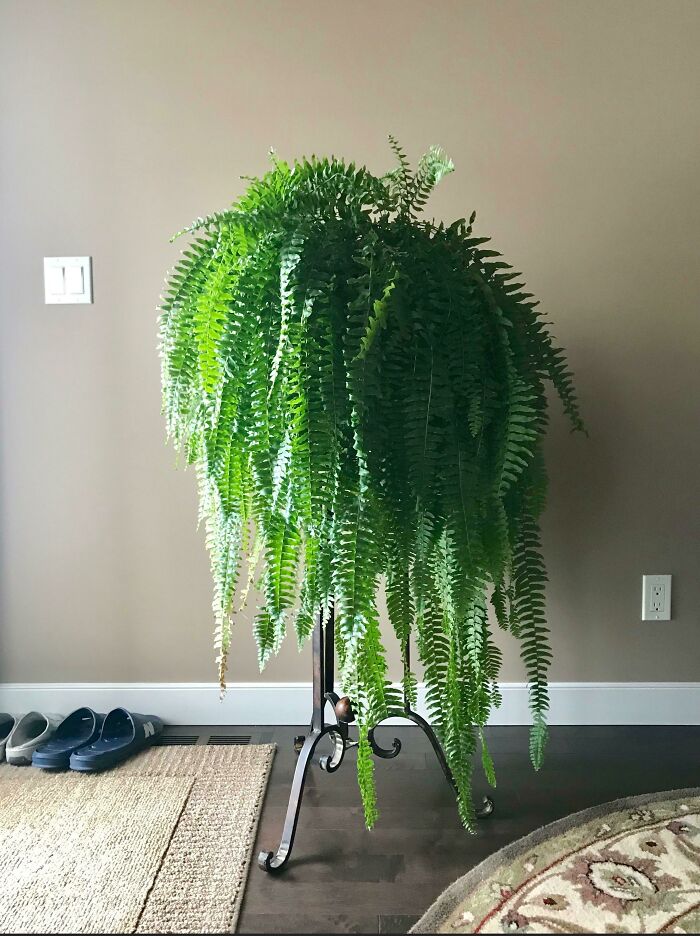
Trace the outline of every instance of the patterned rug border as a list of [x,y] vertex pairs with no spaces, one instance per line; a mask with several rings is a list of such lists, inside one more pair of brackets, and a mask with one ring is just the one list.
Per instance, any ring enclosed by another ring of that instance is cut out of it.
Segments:
[[603,803],[568,815],[543,826],[496,851],[450,885],[435,901],[408,933],[423,934],[439,933],[439,926],[465,897],[470,889],[474,889],[485,877],[493,875],[499,868],[513,861],[521,853],[535,847],[543,841],[565,833],[578,825],[635,807],[669,799],[700,796],[700,786],[625,797]]

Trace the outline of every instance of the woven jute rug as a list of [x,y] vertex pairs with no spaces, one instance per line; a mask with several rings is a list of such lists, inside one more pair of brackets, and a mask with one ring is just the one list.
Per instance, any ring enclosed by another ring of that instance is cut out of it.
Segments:
[[700,933],[700,788],[627,798],[580,812],[544,827],[494,854],[452,885],[414,926],[412,933]]
[[0,765],[0,933],[218,933],[232,931],[237,920],[274,749],[268,745],[152,748],[106,774],[86,775],[71,772],[51,774],[32,768]]

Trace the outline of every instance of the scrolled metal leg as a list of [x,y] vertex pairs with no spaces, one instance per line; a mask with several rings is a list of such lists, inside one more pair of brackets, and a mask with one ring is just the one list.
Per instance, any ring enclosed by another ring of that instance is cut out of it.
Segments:
[[335,730],[331,729],[328,733],[332,739],[334,747],[331,754],[324,756],[319,759],[319,766],[325,771],[329,773],[333,773],[341,766],[345,753],[347,745],[347,729],[341,730],[346,726],[339,726],[339,730]]
[[[328,733],[334,745],[331,754],[320,758],[320,766],[330,774],[339,768],[349,747],[356,746],[358,742],[348,740],[348,724],[355,719],[351,701],[347,696],[340,698],[334,690],[333,611],[331,606],[328,621],[324,624],[322,611],[313,634],[313,712],[309,734],[294,737],[294,747],[298,755],[280,844],[276,852],[261,851],[258,858],[259,867],[270,873],[280,873],[289,861],[293,847],[307,772],[317,744]],[[442,748],[430,724],[407,705],[402,714],[423,730],[428,738],[448,782],[456,791],[456,785]],[[376,724],[368,731],[368,740],[374,754],[380,758],[389,759],[397,756],[401,749],[401,741],[395,737],[391,748],[383,748],[375,739]],[[477,817],[484,818],[493,812],[495,803],[488,797],[484,797],[482,805],[476,810]],[[325,708],[327,703],[332,704],[337,724],[325,724]],[[406,652],[406,664],[410,659],[408,646]]]
[[393,738],[392,748],[384,748],[375,740],[375,731],[378,726],[375,726],[368,731],[368,741],[374,754],[383,759],[391,759],[397,756],[401,750],[401,741],[397,738]]
[[414,711],[407,709],[404,715],[422,729],[430,742],[436,756],[446,778],[452,788],[456,790],[456,785],[450,768],[448,764],[443,750],[430,724],[424,718]]
[[478,819],[486,819],[494,813],[495,805],[493,799],[489,796],[483,796],[482,805],[475,809],[475,814]]
[[[429,740],[446,778],[456,793],[456,785],[450,768],[441,745],[430,724],[417,713],[407,709],[404,713],[405,717],[412,721],[423,730]],[[483,796],[482,805],[475,809],[475,814],[478,819],[483,819],[487,818],[494,812],[495,806],[494,802],[490,796]]]
[[271,873],[278,873],[282,871],[289,859],[294,842],[307,771],[314,751],[319,741],[325,732],[321,731],[313,731],[306,738],[299,754],[295,769],[285,821],[280,845],[275,853],[263,851],[258,855],[258,864],[261,869]]
[[[334,747],[331,754],[324,756],[319,759],[319,766],[328,773],[332,773],[336,771],[342,763],[348,744],[348,733],[347,724],[338,721],[337,727],[329,727],[328,732],[332,739]],[[325,701],[335,707],[339,700],[338,695],[332,690],[327,690],[324,695]]]

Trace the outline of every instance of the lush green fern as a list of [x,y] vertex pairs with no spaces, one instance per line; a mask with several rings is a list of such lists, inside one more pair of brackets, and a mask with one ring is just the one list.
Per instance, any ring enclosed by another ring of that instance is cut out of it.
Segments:
[[[540,553],[538,525],[546,487],[542,443],[547,421],[545,383],[552,382],[575,429],[582,428],[571,376],[531,297],[499,254],[471,232],[475,215],[447,226],[419,218],[434,184],[454,168],[438,147],[427,152],[414,173],[404,153],[392,138],[398,168],[381,177],[337,159],[278,161],[229,210],[194,223],[182,259],[170,276],[161,309],[163,400],[169,435],[197,469],[215,586],[216,642],[222,687],[231,643],[231,614],[241,566],[249,556],[246,594],[261,558],[264,602],[254,621],[261,668],[277,650],[291,622],[300,644],[310,635],[318,609],[334,605],[344,689],[351,697],[359,726],[358,775],[369,826],[377,817],[368,729],[403,704],[389,682],[376,605],[377,589],[385,584],[390,621],[403,648],[415,632],[425,675],[429,710],[455,778],[461,817],[470,828],[474,817],[470,789],[473,757],[480,743],[485,773],[495,780],[482,729],[499,698],[497,680],[501,657],[490,632],[487,605],[490,598],[499,624],[519,638],[530,684],[533,764],[540,766],[546,737],[548,634],[544,613],[545,567]],[[417,681],[405,656],[402,692],[413,703]]]

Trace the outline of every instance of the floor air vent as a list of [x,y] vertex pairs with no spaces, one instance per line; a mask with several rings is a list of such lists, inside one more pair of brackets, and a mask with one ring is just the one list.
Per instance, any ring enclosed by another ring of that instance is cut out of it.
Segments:
[[248,745],[251,741],[251,735],[220,735],[211,735],[208,740],[207,743],[211,745]]
[[183,746],[196,745],[199,739],[199,735],[161,735],[155,743],[158,746]]

